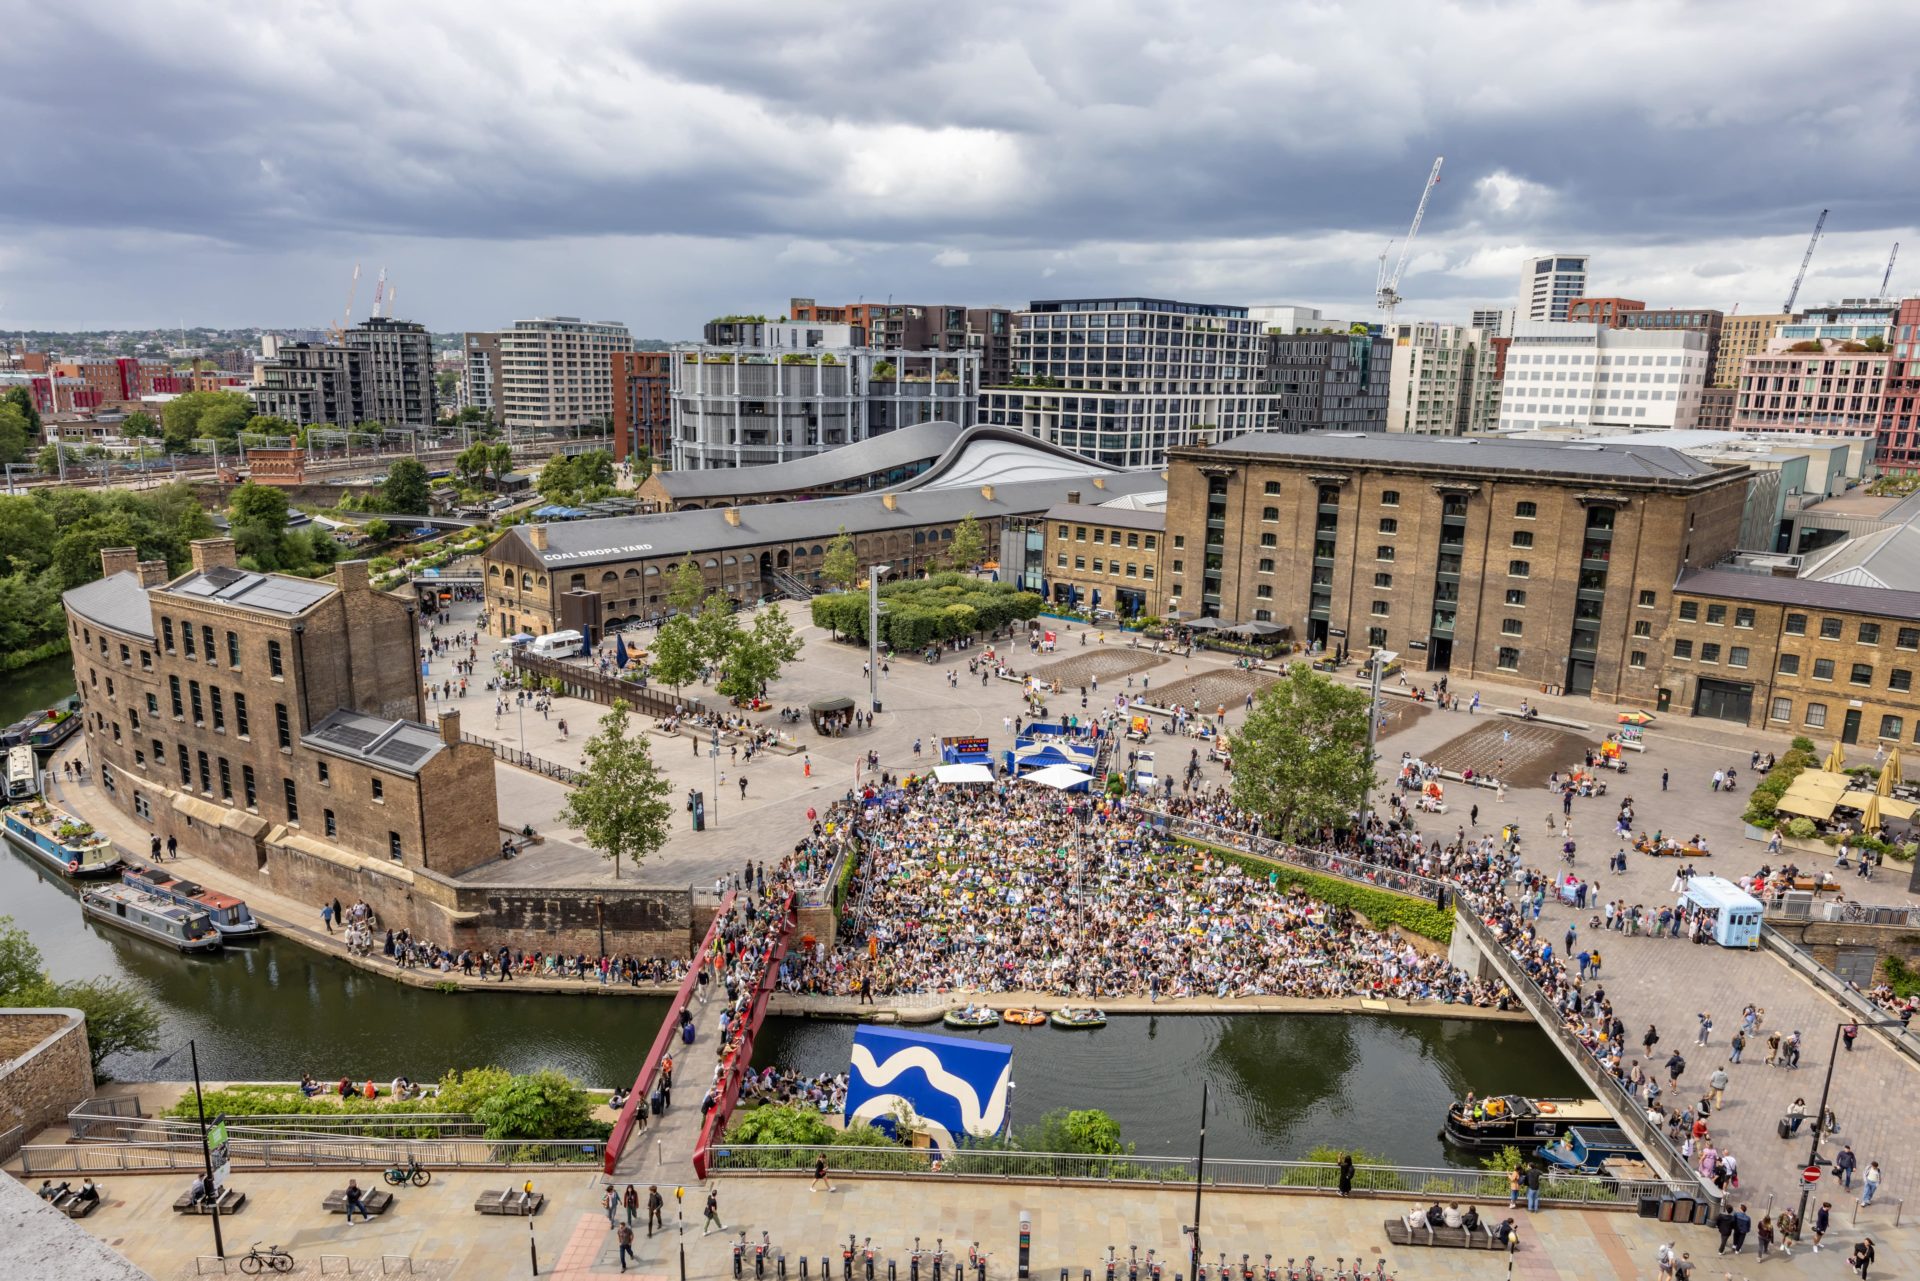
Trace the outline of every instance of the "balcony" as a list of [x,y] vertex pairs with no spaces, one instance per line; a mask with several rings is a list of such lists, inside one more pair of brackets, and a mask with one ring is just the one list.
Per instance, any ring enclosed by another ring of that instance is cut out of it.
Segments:
[[1451,636],[1454,630],[1456,614],[1449,612],[1435,611],[1432,617],[1431,630],[1434,634],[1443,634]]

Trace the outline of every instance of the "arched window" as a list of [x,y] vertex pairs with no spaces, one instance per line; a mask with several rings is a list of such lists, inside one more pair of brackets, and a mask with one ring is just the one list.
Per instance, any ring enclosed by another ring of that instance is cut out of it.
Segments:
[[718,568],[718,563],[716,559],[709,557],[704,562],[704,568]]
[[577,589],[584,589],[586,585],[586,578],[584,573],[574,573],[570,579],[570,587]]
[[488,567],[488,574],[489,578],[496,579],[500,577],[499,565],[495,564]]
[[532,590],[533,586],[532,575],[523,572],[521,576],[521,588],[523,591]]
[[606,584],[618,583],[619,575],[613,571],[607,571],[602,574],[601,583]]

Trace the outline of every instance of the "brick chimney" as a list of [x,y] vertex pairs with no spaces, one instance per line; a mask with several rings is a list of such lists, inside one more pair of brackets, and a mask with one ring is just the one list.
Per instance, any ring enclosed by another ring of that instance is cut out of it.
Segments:
[[137,548],[129,547],[117,547],[113,548],[102,548],[100,554],[103,575],[109,577],[121,572],[136,570],[139,558]]
[[441,741],[449,746],[458,746],[461,741],[461,720],[459,710],[441,710],[438,720],[438,729]]
[[546,526],[541,523],[528,527],[528,539],[533,549],[538,552],[544,552],[548,546],[548,532]]
[[1077,490],[1068,490],[1065,496],[1067,505],[1079,505],[1082,497],[1081,491]]
[[194,539],[190,544],[192,566],[195,571],[205,571],[217,567],[237,567],[237,554],[235,540],[228,538]]
[[369,569],[367,560],[352,560],[336,563],[334,576],[336,586],[342,593],[355,592],[364,592],[369,590]]
[[163,559],[139,561],[135,568],[141,585],[144,589],[164,585],[171,577],[167,561]]

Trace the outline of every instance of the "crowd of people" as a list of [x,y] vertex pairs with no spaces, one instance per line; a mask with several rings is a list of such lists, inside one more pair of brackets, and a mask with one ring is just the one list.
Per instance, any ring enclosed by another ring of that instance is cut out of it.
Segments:
[[811,965],[786,980],[791,990],[862,996],[926,992],[1040,992],[1079,997],[1373,996],[1493,1005],[1502,997],[1497,987],[1475,981],[1408,937],[1365,927],[1353,915],[1228,859],[1172,844],[1145,813],[1122,803],[1076,804],[1075,798],[1023,789],[920,789],[865,812],[857,836],[864,849],[837,941],[818,941]]
[[836,1115],[844,1111],[848,1082],[847,1073],[808,1075],[770,1065],[762,1070],[746,1069],[740,1095],[742,1104],[798,1106]]

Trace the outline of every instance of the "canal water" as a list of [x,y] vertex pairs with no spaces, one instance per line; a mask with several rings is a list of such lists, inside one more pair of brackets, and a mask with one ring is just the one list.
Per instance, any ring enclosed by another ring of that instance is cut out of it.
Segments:
[[69,657],[63,655],[38,662],[16,670],[0,672],[0,726],[9,725],[35,711],[54,707],[74,692],[73,666]]
[[[1358,1147],[1404,1165],[1452,1164],[1437,1136],[1446,1103],[1466,1091],[1580,1095],[1580,1082],[1541,1032],[1530,1024],[1346,1015],[1126,1016],[1093,1033],[1007,1026],[975,1034],[1014,1045],[1015,1124],[1059,1107],[1096,1107],[1112,1113],[1141,1154],[1186,1154],[1194,1147],[1202,1079],[1212,1082],[1209,1155],[1236,1158],[1298,1158],[1316,1144]],[[106,1068],[123,1081],[154,1078],[153,1061],[196,1037],[203,1075],[213,1079],[437,1077],[447,1069],[492,1063],[518,1072],[551,1066],[597,1088],[631,1082],[658,1028],[665,1000],[439,992],[398,984],[275,937],[233,947],[215,957],[187,957],[84,919],[70,886],[8,845],[0,856],[0,911],[27,930],[57,980],[109,976],[126,980],[151,997],[164,1016],[160,1053],[109,1059]],[[854,1025],[801,1019],[772,1020],[758,1042],[758,1060],[817,1073],[846,1071]],[[158,1074],[174,1080],[187,1074],[184,1055]]]

